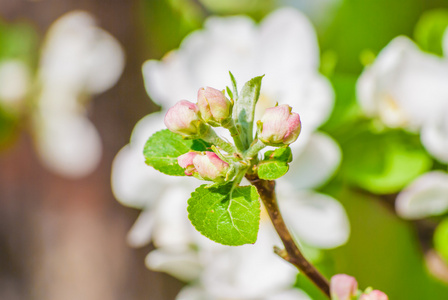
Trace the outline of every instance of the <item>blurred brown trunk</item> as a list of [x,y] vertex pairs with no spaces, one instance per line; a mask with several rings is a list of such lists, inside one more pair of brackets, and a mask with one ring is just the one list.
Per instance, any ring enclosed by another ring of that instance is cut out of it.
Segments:
[[46,300],[77,299],[90,300],[129,299],[173,299],[181,285],[167,276],[147,270],[144,265],[144,258],[150,248],[135,250],[127,247],[125,236],[139,212],[121,206],[115,201],[110,188],[110,173],[113,157],[127,142],[134,124],[144,115],[156,109],[145,93],[141,73],[141,65],[151,51],[145,47],[137,18],[138,1],[74,0],[0,0],[0,16],[10,22],[25,19],[36,25],[42,35],[52,22],[64,13],[76,9],[86,10],[96,16],[101,26],[117,38],[123,44],[127,57],[126,70],[116,86],[92,101],[90,116],[102,136],[104,152],[100,167],[91,175],[83,179],[74,181],[66,180],[50,173],[41,166],[33,151],[32,141],[27,133],[22,133],[14,145],[0,154],[0,300],[28,299]]

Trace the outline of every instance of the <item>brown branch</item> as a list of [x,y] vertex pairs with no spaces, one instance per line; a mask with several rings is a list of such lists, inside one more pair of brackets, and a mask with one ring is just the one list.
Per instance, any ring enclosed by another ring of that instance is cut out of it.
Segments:
[[295,266],[309,278],[324,294],[330,298],[330,290],[328,281],[312,264],[307,261],[294,241],[286,225],[280,212],[276,198],[275,189],[275,181],[261,180],[255,175],[251,175],[247,174],[246,177],[257,189],[263,203],[278,234],[282,241],[285,248],[284,250],[275,247],[274,250],[276,254]]

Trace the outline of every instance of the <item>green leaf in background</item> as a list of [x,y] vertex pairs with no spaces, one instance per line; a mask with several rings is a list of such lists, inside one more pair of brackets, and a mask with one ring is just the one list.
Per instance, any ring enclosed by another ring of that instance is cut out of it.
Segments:
[[286,174],[289,168],[288,163],[292,161],[292,155],[290,147],[281,147],[283,148],[278,148],[272,151],[267,151],[265,154],[264,160],[258,164],[258,174],[259,178],[267,180],[274,180]]
[[448,263],[448,218],[446,218],[439,224],[435,231],[433,239],[434,239],[434,247],[439,254],[441,255],[444,260]]
[[340,73],[346,73],[359,74],[363,68],[360,59],[360,54],[367,49],[376,54],[383,48],[395,37],[399,35],[403,35],[412,36],[415,25],[419,18],[423,10],[428,10],[447,5],[447,1],[443,0],[365,0],[361,1],[353,0],[341,0],[338,8],[333,18],[329,19],[318,28],[320,47],[323,54],[328,50],[332,50],[337,57],[337,64],[335,68],[335,72]]
[[0,60],[5,59],[17,59],[21,60],[27,64],[33,66],[37,60],[37,43],[38,39],[37,34],[33,26],[25,23],[17,23],[13,24],[5,23],[0,19]]
[[[368,130],[360,128],[359,131],[345,141],[341,142],[341,147],[344,154],[344,158],[341,167],[342,176],[349,181],[371,192],[381,194],[396,193],[419,175],[430,169],[432,164],[432,160],[421,145],[418,136],[409,134],[399,130],[391,130],[381,133],[374,133]],[[358,127],[363,125],[353,124],[353,128]]]
[[333,110],[328,120],[320,129],[331,134],[344,126],[344,124],[352,122],[362,116],[362,111],[356,100],[356,84],[358,76],[347,74],[337,74],[330,78],[335,94],[335,102]]
[[188,206],[189,218],[196,229],[205,236],[214,241],[222,244],[235,246],[252,243],[256,242],[260,218],[260,204],[258,200],[258,193],[254,186],[240,186],[233,188],[233,182],[212,185],[211,187],[205,184],[195,190],[188,201]]
[[260,94],[261,84],[262,79],[264,75],[255,77],[248,81],[243,87],[240,93],[233,109],[233,118],[237,121],[237,125],[240,129],[243,144],[247,149],[251,143],[253,139],[253,126],[255,106],[258,100]]
[[206,151],[208,144],[201,140],[184,140],[180,135],[173,133],[167,129],[165,129],[155,133],[149,138],[144,147],[144,154],[147,164],[153,167],[157,170],[168,175],[177,176],[185,176],[184,171],[178,164],[177,157],[190,151],[190,150],[201,151]]
[[448,24],[448,10],[444,9],[440,9],[436,10],[430,11],[424,13],[418,22],[415,29],[414,34],[416,42],[418,43],[423,50],[434,53],[439,55],[443,55],[442,42],[443,36],[447,28]]

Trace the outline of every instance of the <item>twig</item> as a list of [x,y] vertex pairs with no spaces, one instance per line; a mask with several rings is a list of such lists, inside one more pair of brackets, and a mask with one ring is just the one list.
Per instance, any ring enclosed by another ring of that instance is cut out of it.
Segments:
[[256,175],[247,174],[246,177],[257,189],[263,203],[277,232],[283,243],[285,249],[283,250],[276,247],[274,251],[281,257],[298,268],[302,272],[330,299],[330,290],[328,281],[312,264],[307,261],[294,241],[286,225],[280,212],[276,198],[275,189],[275,181],[262,180]]

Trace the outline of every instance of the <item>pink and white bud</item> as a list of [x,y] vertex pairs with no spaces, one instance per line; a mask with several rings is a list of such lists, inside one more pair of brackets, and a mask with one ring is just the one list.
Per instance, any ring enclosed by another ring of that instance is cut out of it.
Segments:
[[196,156],[200,154],[197,153],[195,152],[188,152],[178,157],[178,163],[184,170],[185,168],[185,175],[190,176],[192,176],[196,169],[195,169],[193,161]]
[[298,138],[301,128],[300,116],[296,113],[291,112],[291,107],[288,105],[282,105],[266,109],[266,110],[260,121],[258,122],[259,128],[258,138],[264,143],[268,145],[276,146],[284,144],[291,144]]
[[181,100],[168,110],[165,116],[164,122],[168,129],[173,132],[188,137],[197,137],[203,134],[206,127],[204,123],[200,120],[198,112],[198,108],[195,104],[190,102],[186,100]]
[[367,294],[362,294],[360,298],[360,300],[388,300],[388,296],[383,292],[378,290],[374,290]]
[[219,126],[223,124],[231,115],[231,111],[233,105],[231,101],[225,97],[224,92],[210,87],[200,88],[198,92],[198,99],[197,103],[200,113],[201,118],[207,123],[213,126]]
[[193,159],[193,163],[198,175],[205,180],[218,181],[222,181],[224,180],[229,169],[229,164],[224,161],[217,156],[214,152],[207,151],[204,154],[198,155]]
[[358,284],[355,278],[351,276],[344,274],[337,274],[332,277],[330,284],[330,289],[332,300],[350,300],[357,295],[358,288]]

